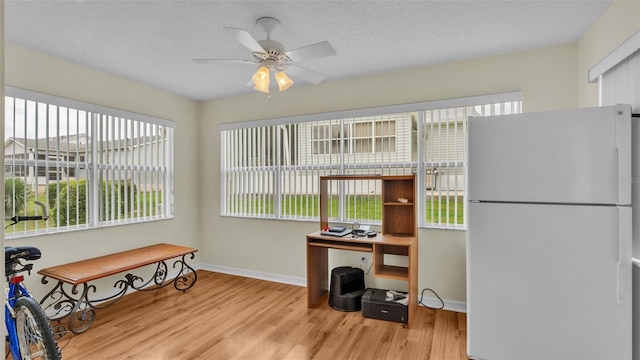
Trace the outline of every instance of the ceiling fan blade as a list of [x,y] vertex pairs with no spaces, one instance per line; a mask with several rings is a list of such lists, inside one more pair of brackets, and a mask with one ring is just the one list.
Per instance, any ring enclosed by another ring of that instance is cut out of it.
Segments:
[[325,41],[310,45],[289,51],[285,53],[292,61],[299,61],[307,59],[314,58],[336,55],[336,51],[335,50],[328,41]]
[[313,84],[317,84],[324,80],[328,76],[294,65],[290,65],[286,67],[285,72],[290,75],[294,76],[296,78],[309,82]]
[[193,62],[200,64],[208,64],[229,63],[234,63],[245,64],[254,65],[258,64],[257,62],[248,60],[236,59],[192,59]]
[[233,36],[243,45],[253,52],[266,53],[265,49],[261,46],[250,33],[243,29],[232,28],[228,27],[223,27],[227,32]]

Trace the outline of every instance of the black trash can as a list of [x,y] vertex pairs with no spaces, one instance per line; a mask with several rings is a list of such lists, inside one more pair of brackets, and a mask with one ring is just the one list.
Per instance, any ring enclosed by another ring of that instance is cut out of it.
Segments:
[[361,299],[365,288],[364,279],[364,272],[362,269],[348,266],[343,266],[332,269],[329,299],[329,305],[334,309],[347,312],[357,311],[361,311]]

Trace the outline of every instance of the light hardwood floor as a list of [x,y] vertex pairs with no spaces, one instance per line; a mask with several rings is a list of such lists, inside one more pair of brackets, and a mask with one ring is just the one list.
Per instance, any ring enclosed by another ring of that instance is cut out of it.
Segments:
[[63,337],[59,342],[64,360],[87,359],[97,360],[104,359],[312,359],[466,359],[466,315],[442,310],[436,311],[419,307],[415,324],[411,329],[404,329],[399,323],[363,318],[360,312],[347,313],[333,310],[325,303],[313,309],[306,309],[306,288],[199,270],[196,286],[185,293],[178,292],[171,286],[152,292],[139,292],[129,295],[107,309],[99,310],[94,324],[86,333]]

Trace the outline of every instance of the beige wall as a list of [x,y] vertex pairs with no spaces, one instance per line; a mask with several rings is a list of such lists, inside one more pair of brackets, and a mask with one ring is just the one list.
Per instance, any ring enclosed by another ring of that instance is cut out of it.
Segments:
[[580,40],[577,44],[578,48],[578,64],[577,68],[578,76],[578,85],[579,107],[590,107],[598,105],[598,92],[596,83],[588,83],[588,71],[595,65],[635,33],[640,30],[640,1],[636,0],[628,0],[626,1],[615,1]]
[[[198,180],[198,148],[193,139],[197,137],[197,106],[193,101],[140,84],[17,46],[7,42],[5,46],[6,85],[40,92],[171,120],[177,122],[175,152],[175,219],[155,222],[80,231],[6,241],[6,245],[35,245],[43,251],[43,257],[35,263],[36,270],[42,268],[160,242],[165,242],[198,247],[200,238],[200,226],[197,214],[197,205],[199,201]],[[28,287],[38,295],[44,295],[45,287],[39,283],[39,276],[32,274]],[[111,291],[113,280],[103,288]]]
[[[367,77],[325,82],[315,86],[296,85],[285,92],[270,95],[256,94],[198,103],[140,84],[6,43],[6,85],[18,87],[173,120],[178,123],[176,134],[175,220],[75,232],[9,241],[9,245],[32,244],[42,248],[45,256],[36,265],[43,267],[159,242],[169,242],[199,247],[202,263],[299,279],[305,279],[305,258],[304,235],[317,229],[318,223],[228,218],[220,216],[219,124],[278,117],[514,91],[524,91],[524,111],[551,110],[595,105],[595,86],[586,84],[586,71],[638,28],[640,13],[638,2],[615,2],[579,43],[512,54],[407,70]],[[420,229],[419,288],[432,287],[445,299],[465,302],[465,231]],[[332,252],[331,264],[359,265],[361,253]],[[42,292],[45,287],[34,283],[36,292]]]
[[[201,104],[200,153],[207,154],[201,180],[211,191],[204,192],[201,207],[203,242],[201,246],[201,261],[205,263],[305,279],[305,234],[317,230],[317,222],[306,222],[240,219],[220,216],[220,174],[218,125],[224,123],[406,103],[515,91],[524,91],[524,111],[547,110],[577,107],[575,64],[577,60],[577,45],[566,45],[525,52],[384,74],[363,78],[324,82],[315,86],[295,85],[284,93],[275,93],[269,98],[263,93],[212,101]],[[465,231],[421,229],[419,233],[419,289],[431,287],[446,299],[465,302]],[[359,265],[361,254],[334,251],[330,261],[332,265]],[[391,286],[401,288],[404,284],[398,283]],[[378,283],[366,282],[369,287]]]

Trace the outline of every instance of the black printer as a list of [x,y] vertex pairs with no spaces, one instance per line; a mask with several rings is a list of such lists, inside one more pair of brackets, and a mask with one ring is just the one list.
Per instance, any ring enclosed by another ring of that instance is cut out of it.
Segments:
[[[366,288],[363,294],[361,301],[362,314],[364,317],[384,320],[398,322],[406,324],[408,321],[408,306],[405,305],[408,294],[403,292],[384,290],[380,289]],[[404,300],[405,304],[401,302]]]

